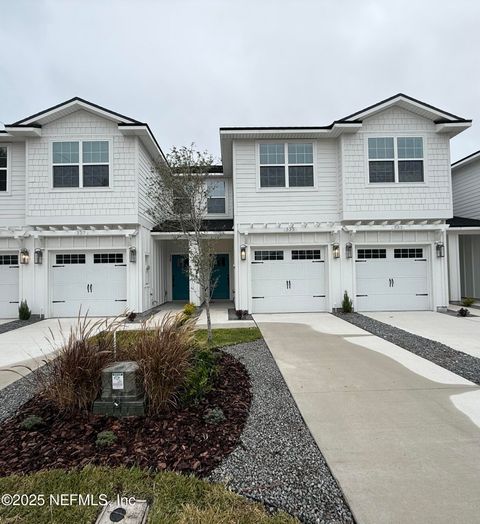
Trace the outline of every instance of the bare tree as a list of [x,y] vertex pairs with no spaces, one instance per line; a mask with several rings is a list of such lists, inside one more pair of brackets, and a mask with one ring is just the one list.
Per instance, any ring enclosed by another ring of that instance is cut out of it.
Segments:
[[198,151],[192,146],[173,147],[167,158],[168,163],[159,163],[153,171],[149,184],[149,194],[152,204],[150,214],[157,223],[165,226],[171,231],[178,232],[178,238],[187,240],[189,249],[189,278],[198,285],[205,307],[207,320],[208,342],[212,340],[210,301],[216,283],[212,277],[216,259],[215,254],[215,238],[206,229],[204,221],[207,213],[208,199],[211,189],[207,183],[208,175],[214,162],[213,156],[206,152]]

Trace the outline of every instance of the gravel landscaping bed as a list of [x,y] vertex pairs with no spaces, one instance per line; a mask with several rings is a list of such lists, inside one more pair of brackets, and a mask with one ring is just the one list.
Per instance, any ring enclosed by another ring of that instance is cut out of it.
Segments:
[[0,390],[0,422],[14,414],[19,408],[33,397],[35,393],[35,387],[32,380],[31,373],[29,376],[19,379]]
[[341,491],[308,429],[267,346],[263,340],[241,344],[224,349],[241,361],[247,369],[251,377],[253,398],[248,419],[237,448],[208,476],[209,480],[226,483],[233,491],[262,502],[268,506],[285,510],[306,523],[346,523],[355,522]]
[[354,325],[399,346],[471,381],[480,384],[480,359],[447,346],[439,342],[416,335],[363,315],[358,313],[344,313],[338,312],[333,314],[338,317],[349,322]]
[[4,333],[20,328],[33,324],[40,321],[41,319],[39,315],[32,315],[30,319],[26,320],[13,320],[0,325],[0,334]]

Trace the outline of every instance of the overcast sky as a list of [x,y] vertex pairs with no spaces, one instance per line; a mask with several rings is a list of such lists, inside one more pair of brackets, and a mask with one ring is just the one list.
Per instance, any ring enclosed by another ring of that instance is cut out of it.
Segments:
[[218,127],[232,125],[325,125],[400,91],[460,116],[474,119],[473,127],[452,140],[452,161],[480,149],[480,70],[478,66],[480,46],[480,2],[472,0],[382,0],[81,0],[15,0],[2,2],[0,33],[0,122],[10,123],[74,96],[79,96],[136,119],[148,122],[164,150],[193,142],[219,155]]

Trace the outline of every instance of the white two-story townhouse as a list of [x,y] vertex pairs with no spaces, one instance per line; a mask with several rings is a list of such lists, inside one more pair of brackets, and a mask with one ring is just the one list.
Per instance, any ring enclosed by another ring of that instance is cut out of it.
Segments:
[[330,311],[341,306],[344,290],[349,294],[357,311],[392,310],[434,310],[445,308],[448,303],[448,276],[445,252],[447,221],[453,216],[450,168],[450,139],[471,125],[470,121],[405,95],[398,94],[324,127],[225,127],[220,129],[221,150],[225,176],[232,176],[234,189],[235,299],[236,308],[257,312],[293,312]]
[[163,154],[147,124],[140,122],[78,98],[77,97],[6,126],[0,134],[0,317],[17,317],[19,301],[25,299],[34,313],[49,317],[76,316],[81,308],[93,315],[116,315],[126,310],[143,311],[161,301],[157,266],[159,258],[150,232],[154,225],[148,215],[148,176],[156,163],[163,160]]
[[448,232],[448,255],[450,282],[450,296],[452,301],[459,301],[465,297],[471,297],[480,300],[480,150],[463,158],[452,164],[453,218],[448,221],[450,226]]

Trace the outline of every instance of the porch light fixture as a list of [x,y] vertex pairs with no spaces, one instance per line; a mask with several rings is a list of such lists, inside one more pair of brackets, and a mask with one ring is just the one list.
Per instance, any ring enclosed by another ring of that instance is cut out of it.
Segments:
[[137,252],[135,247],[130,247],[129,250],[129,260],[131,263],[135,263],[137,259]]
[[351,242],[347,242],[345,246],[345,252],[346,258],[352,258],[353,250],[352,244]]
[[442,241],[438,241],[437,243],[436,241],[436,251],[437,257],[444,257],[445,255],[445,247],[443,242]]
[[30,255],[28,249],[24,248],[20,250],[20,263],[23,264],[28,264],[30,259]]
[[333,258],[337,259],[340,258],[340,247],[338,243],[333,243],[332,246]]
[[43,253],[42,249],[38,248],[36,248],[34,252],[34,264],[36,264],[41,265],[43,262]]
[[244,244],[243,243],[240,247],[240,257],[242,261],[245,261],[246,259],[246,250],[247,246]]

